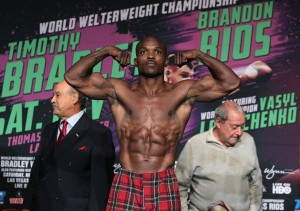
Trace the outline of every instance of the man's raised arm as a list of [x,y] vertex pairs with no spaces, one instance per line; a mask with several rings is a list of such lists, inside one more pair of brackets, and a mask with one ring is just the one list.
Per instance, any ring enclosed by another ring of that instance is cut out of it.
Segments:
[[81,58],[80,60],[70,67],[65,74],[64,77],[67,83],[83,94],[91,98],[98,99],[107,99],[107,96],[111,94],[113,87],[113,85],[109,79],[105,79],[100,73],[93,73],[93,67],[105,58],[110,56],[120,63],[121,66],[125,66],[129,64],[130,57],[128,52],[119,50],[121,49],[111,46],[106,46],[101,49],[97,50],[86,56]]
[[196,97],[196,101],[206,101],[208,102],[216,100],[228,95],[238,90],[240,85],[241,81],[237,74],[234,73],[232,69],[219,60],[198,50],[186,50],[188,51],[177,52],[175,55],[175,65],[181,66],[193,60],[198,60],[208,67],[208,68],[212,76],[206,76],[194,83],[189,92],[189,97]]

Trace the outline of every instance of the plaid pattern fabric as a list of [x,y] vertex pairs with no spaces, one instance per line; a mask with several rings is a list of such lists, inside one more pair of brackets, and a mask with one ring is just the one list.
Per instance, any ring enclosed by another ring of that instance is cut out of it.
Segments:
[[124,211],[122,210],[131,211],[180,211],[181,209],[180,199],[177,180],[173,168],[170,168],[165,171],[154,173],[145,173],[141,174],[123,170],[125,169],[120,169],[119,173],[115,175],[111,189],[108,202],[107,204],[106,211]]

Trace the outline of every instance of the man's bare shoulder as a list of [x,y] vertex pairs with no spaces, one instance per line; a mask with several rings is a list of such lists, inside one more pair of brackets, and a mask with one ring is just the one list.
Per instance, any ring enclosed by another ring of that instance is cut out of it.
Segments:
[[115,88],[119,86],[121,86],[123,88],[130,88],[131,84],[124,80],[125,79],[115,78],[107,78],[107,79]]
[[130,94],[135,93],[139,90],[139,86],[137,82],[133,82],[131,83],[123,79],[113,78],[109,78],[110,82],[113,86],[116,93],[118,93],[118,96],[121,97],[121,96],[128,97],[129,95]]
[[183,90],[191,88],[197,81],[198,80],[188,79],[187,80],[183,80],[178,82],[174,84],[167,83],[171,85],[170,88],[171,89],[183,89]]

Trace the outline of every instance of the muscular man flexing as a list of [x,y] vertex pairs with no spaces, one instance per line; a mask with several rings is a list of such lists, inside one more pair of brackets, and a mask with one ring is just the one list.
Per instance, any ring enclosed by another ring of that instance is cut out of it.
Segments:
[[[123,169],[115,176],[110,195],[107,210],[180,210],[180,204],[177,180],[172,167],[175,161],[176,149],[181,139],[192,110],[193,105],[196,101],[209,102],[219,99],[238,89],[241,79],[227,66],[217,59],[197,50],[182,51],[175,54],[175,64],[181,66],[195,59],[200,61],[207,66],[212,76],[206,76],[198,80],[185,80],[175,84],[164,82],[164,67],[168,64],[167,49],[166,44],[159,38],[150,36],[142,39],[136,47],[137,58],[133,61],[139,70],[139,81],[132,84],[128,83],[121,79],[113,78],[105,78],[99,73],[92,73],[93,67],[105,58],[111,56],[123,66],[129,65],[130,54],[113,46],[106,46],[84,57],[70,68],[65,75],[65,80],[76,89],[90,98],[108,100],[115,120],[117,134],[120,146],[120,163]],[[157,178],[161,181],[158,185],[156,182]],[[131,200],[132,195],[135,200]]]

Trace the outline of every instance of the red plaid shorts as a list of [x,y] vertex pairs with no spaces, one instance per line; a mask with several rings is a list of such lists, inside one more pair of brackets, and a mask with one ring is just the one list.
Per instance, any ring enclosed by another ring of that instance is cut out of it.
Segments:
[[111,189],[106,209],[106,211],[112,211],[110,210],[120,211],[124,210],[131,211],[181,211],[181,206],[177,179],[173,168],[170,168],[164,171],[155,173],[138,173],[127,171],[121,168],[119,172],[115,175]]

